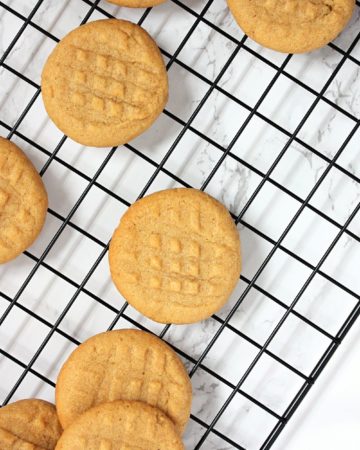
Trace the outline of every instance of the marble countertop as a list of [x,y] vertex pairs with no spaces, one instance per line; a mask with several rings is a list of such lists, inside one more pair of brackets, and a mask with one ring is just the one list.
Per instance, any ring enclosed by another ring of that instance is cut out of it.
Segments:
[[273,450],[293,450],[304,449],[309,450],[328,449],[332,450],[338,449],[357,450],[360,446],[360,436],[358,432],[358,426],[360,418],[360,392],[358,388],[358,384],[360,373],[360,367],[359,363],[360,353],[359,339],[360,335],[360,325],[358,321],[354,326],[344,342],[343,346],[330,362],[318,384],[315,384],[313,389],[274,446]]
[[[36,11],[0,67],[0,135],[7,136],[14,125],[16,129],[10,138],[25,150],[43,176],[49,195],[49,210],[43,234],[27,253],[0,268],[0,318],[16,295],[17,301],[0,328],[0,400],[37,396],[53,401],[53,386],[60,366],[78,342],[109,327],[125,302],[110,282],[105,246],[126,206],[136,200],[152,177],[146,193],[180,185],[201,188],[224,203],[239,221],[243,258],[243,274],[229,302],[216,317],[194,325],[169,327],[163,337],[177,348],[192,377],[194,391],[193,416],[185,436],[186,449],[194,449],[230,395],[232,400],[200,447],[205,450],[230,450],[235,444],[248,450],[258,450],[309,375],[360,300],[360,212],[347,224],[360,201],[360,42],[352,46],[360,30],[360,8],[358,4],[350,25],[332,45],[310,54],[289,57],[263,48],[246,38],[235,24],[223,0],[193,0],[169,1],[149,12],[142,23],[159,44],[168,67],[171,95],[165,111],[147,133],[118,150],[85,148],[62,136],[46,115],[38,88],[43,64],[59,38],[81,23],[93,3],[87,0],[31,0],[5,0],[7,9],[0,5],[0,56],[9,46],[35,6]],[[360,420],[354,372],[358,374],[358,322],[274,447],[278,450],[338,448],[337,434],[347,434],[347,450],[359,448],[355,424]],[[138,22],[145,11],[115,7],[102,0],[88,20],[104,18],[108,14]],[[307,287],[237,394],[231,393],[303,287]],[[148,320],[128,306],[114,328],[141,326],[160,335],[164,327]],[[322,258],[346,223],[347,227],[324,262]],[[296,220],[284,239],[281,235],[295,216]],[[211,346],[213,336],[221,329],[220,338]],[[257,273],[269,254],[271,258],[261,272]],[[56,324],[65,308],[69,308],[60,324]],[[235,313],[230,312],[240,297],[241,301]],[[199,357],[202,365],[192,370]],[[23,381],[13,390],[19,376]],[[231,313],[227,326],[221,325]],[[31,360],[31,370],[23,373]],[[36,356],[40,344],[44,349]]]

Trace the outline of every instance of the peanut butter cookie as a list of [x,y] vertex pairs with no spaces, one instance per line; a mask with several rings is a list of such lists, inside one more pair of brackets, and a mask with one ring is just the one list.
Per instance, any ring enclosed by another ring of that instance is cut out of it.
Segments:
[[286,53],[301,53],[308,52],[322,47],[337,37],[351,18],[355,4],[355,0],[227,0],[230,9],[239,25],[248,36],[260,44],[271,49]]
[[57,444],[56,450],[157,450],[184,450],[184,446],[171,421],[159,410],[144,403],[132,401],[116,401],[109,403],[104,403],[90,409],[76,419],[64,432]]
[[84,145],[99,147],[121,145],[136,137],[150,127],[162,111],[166,103],[168,95],[168,83],[166,69],[160,52],[156,44],[146,31],[139,26],[124,20],[109,19],[91,22],[72,31],[57,45],[49,57],[42,74],[42,89],[44,104],[49,115],[58,127],[72,139]]
[[0,450],[52,450],[54,449],[61,434],[62,430],[56,414],[55,406],[43,400],[32,399],[14,402],[0,409]]
[[11,260],[20,254],[32,244],[40,233],[45,221],[48,203],[47,194],[41,178],[32,164],[25,154],[14,144],[10,141],[0,137],[0,264]]
[[159,408],[173,421],[179,433],[183,431],[190,416],[191,398],[191,383],[183,365],[174,351],[160,339],[146,332],[134,330],[117,330],[99,334],[87,340],[74,351],[61,369],[56,386],[56,406],[61,424],[65,429],[79,416],[94,405],[116,400],[139,400]]
[[117,288],[129,303],[143,314],[156,321],[163,323],[192,323],[206,318],[221,308],[226,302],[239,279],[241,263],[239,234],[229,213],[221,203],[203,192],[193,189],[170,189],[152,194],[134,203],[123,216],[110,244],[109,259],[112,278]]

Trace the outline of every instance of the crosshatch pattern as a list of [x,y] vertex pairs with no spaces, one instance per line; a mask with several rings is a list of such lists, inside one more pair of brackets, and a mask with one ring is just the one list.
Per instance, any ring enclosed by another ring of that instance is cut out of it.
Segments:
[[[57,372],[70,352],[83,340],[106,329],[137,328],[153,332],[170,343],[187,365],[194,388],[194,403],[185,441],[187,449],[267,449],[271,447],[358,317],[360,309],[360,286],[357,270],[360,253],[360,130],[360,1],[348,29],[333,43],[309,55],[282,55],[262,48],[242,34],[221,0],[172,0],[154,9],[132,10],[116,7],[99,0],[0,0],[0,132],[21,146],[36,165],[47,186],[50,202],[45,229],[37,242],[17,260],[0,268],[0,400],[3,405],[22,397],[37,396],[52,400]],[[243,272],[228,305],[207,321],[187,326],[161,326],[141,316],[122,299],[110,282],[107,260],[108,243],[118,219],[132,202],[156,190],[178,186],[199,188],[218,198],[229,208],[242,236]],[[87,149],[61,135],[45,114],[40,93],[40,71],[51,49],[70,29],[92,20],[114,16],[127,18],[144,26],[157,40],[166,63],[170,81],[170,100],[165,110],[151,130],[120,149]]]

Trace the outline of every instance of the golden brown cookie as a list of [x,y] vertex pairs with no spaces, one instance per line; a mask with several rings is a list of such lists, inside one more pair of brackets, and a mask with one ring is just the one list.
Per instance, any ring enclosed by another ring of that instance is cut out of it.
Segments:
[[141,402],[129,401],[114,401],[93,407],[80,416],[66,429],[57,444],[56,450],[184,450],[183,444],[170,419],[158,409]]
[[110,19],[92,22],[73,30],[57,45],[49,57],[42,74],[42,89],[44,104],[49,115],[58,127],[72,139],[84,145],[99,147],[121,145],[136,137],[150,127],[162,111],[166,103],[168,95],[168,84],[167,75],[163,60],[157,45],[147,32],[138,25],[122,20]]
[[74,351],[61,369],[56,386],[56,405],[60,421],[63,427],[67,428],[77,417],[94,405],[116,400],[139,400],[159,408],[171,418],[180,434],[183,431],[190,416],[191,400],[191,384],[187,373],[182,363],[174,351],[160,339],[146,332],[134,330],[117,330],[99,334],[87,340]]
[[165,2],[167,0],[107,0],[108,2],[121,6],[129,7],[134,8],[145,8],[155,6]]
[[54,405],[42,400],[32,399],[27,400],[21,400],[6,406],[0,409],[0,450],[53,450],[62,432],[60,424],[58,420]]
[[221,308],[228,299],[239,278],[241,263],[239,235],[229,213],[221,203],[203,192],[193,189],[170,189],[152,194],[134,203],[123,216],[118,227],[115,231],[110,245],[109,258],[111,274],[116,287],[129,303],[143,314],[160,323],[192,323],[206,318]]
[[14,144],[8,140],[0,137],[0,264],[8,261],[19,255],[33,243],[39,234],[43,226],[45,221],[48,203],[47,194],[41,178],[34,167],[31,162],[21,150]]
[[311,51],[322,47],[337,37],[351,18],[355,4],[355,0],[227,0],[229,7],[237,22],[246,34],[260,44],[271,49],[286,53],[302,53]]

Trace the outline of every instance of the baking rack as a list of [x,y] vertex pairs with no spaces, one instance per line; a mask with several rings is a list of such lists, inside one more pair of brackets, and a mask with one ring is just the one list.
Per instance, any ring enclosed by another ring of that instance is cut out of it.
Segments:
[[[234,299],[226,313],[214,315],[212,319],[216,326],[201,352],[197,355],[188,354],[173,342],[173,347],[186,362],[191,378],[201,370],[226,387],[228,392],[210,420],[206,421],[194,412],[191,417],[196,439],[187,447],[197,449],[204,448],[269,449],[273,444],[320,375],[358,317],[360,310],[360,295],[323,269],[324,263],[343,235],[359,244],[360,237],[349,228],[360,208],[358,203],[343,224],[314,206],[311,201],[329,172],[335,168],[360,186],[360,180],[356,174],[339,163],[340,158],[360,127],[360,119],[324,94],[348,60],[360,67],[360,62],[352,53],[360,40],[360,31],[345,50],[333,42],[328,47],[339,55],[339,60],[332,69],[332,73],[318,92],[305,82],[290,73],[287,68],[293,56],[289,55],[279,64],[272,62],[251,46],[247,37],[237,38],[210,19],[207,13],[216,0],[211,0],[189,6],[192,2],[172,0],[175,5],[192,17],[193,23],[174,52],[170,53],[162,48],[168,71],[174,64],[201,80],[208,87],[187,121],[165,108],[164,115],[178,124],[180,131],[160,160],[156,161],[132,144],[124,146],[136,157],[146,161],[153,169],[137,198],[146,196],[158,174],[164,174],[181,186],[190,187],[188,182],[165,165],[188,130],[222,154],[207,175],[200,188],[205,191],[228,157],[260,176],[261,180],[240,210],[232,215],[237,226],[247,229],[266,240],[271,249],[250,278],[242,274],[241,281],[245,287]],[[25,362],[1,344],[0,352],[3,360],[9,360],[19,368],[18,376],[11,381],[2,405],[11,401],[29,373],[51,388],[55,386],[54,381],[34,367],[53,335],[57,334],[77,346],[80,340],[63,330],[61,325],[82,292],[114,314],[108,329],[113,329],[124,318],[128,325],[152,331],[151,327],[127,313],[130,308],[126,303],[119,309],[88,288],[88,282],[108,253],[108,244],[71,220],[94,185],[105,194],[117,200],[126,208],[130,202],[102,184],[99,179],[117,150],[112,148],[91,177],[61,157],[61,150],[68,139],[63,136],[54,149],[45,148],[39,143],[20,131],[20,126],[35,104],[40,95],[40,85],[7,63],[8,57],[27,29],[31,27],[56,43],[59,39],[35,21],[34,17],[47,0],[38,0],[26,16],[16,2],[0,1],[0,13],[7,11],[21,21],[21,26],[1,56],[0,67],[34,88],[34,94],[12,125],[0,112],[0,126],[7,131],[8,139],[19,138],[47,159],[39,172],[43,177],[54,161],[83,179],[86,186],[65,216],[50,208],[48,214],[59,220],[61,224],[38,257],[28,250],[23,256],[33,262],[14,295],[0,291],[0,297],[5,303],[0,320],[0,328],[16,308],[28,316],[34,318],[48,330],[29,360]],[[316,276],[320,276],[355,301],[336,333],[331,333],[295,308]],[[326,337],[328,344],[310,372],[306,374],[271,350],[271,344],[278,335],[287,320],[294,316],[304,325]],[[247,392],[244,386],[264,355],[268,356],[301,379],[301,384],[281,413],[274,411],[266,402]],[[205,24],[232,44],[234,49],[217,75],[212,81],[181,60],[179,55],[191,38],[199,24]],[[302,140],[298,134],[321,100],[346,116],[352,123],[351,129],[335,155],[326,155]],[[299,207],[277,239],[270,238],[259,228],[246,222],[246,214],[264,186],[268,181],[295,200]],[[258,110],[281,75],[315,96],[306,113],[293,131],[289,132]],[[101,247],[101,252],[79,283],[47,262],[46,258],[67,227],[72,228]],[[254,105],[250,106],[224,88],[219,82],[242,49],[274,70],[273,75]],[[325,161],[327,165],[306,197],[302,199],[284,185],[274,180],[272,175],[293,143],[300,143],[308,151]],[[247,116],[227,146],[221,145],[210,136],[194,127],[194,122],[205,103],[215,90],[246,110]],[[264,173],[232,151],[253,117],[259,117],[283,134],[287,142]],[[312,264],[284,245],[284,241],[300,216],[307,208],[336,228],[336,233],[316,264]],[[53,322],[18,301],[41,267],[45,267],[50,273],[74,287],[74,293]],[[260,412],[273,418],[273,425],[258,445],[247,445],[223,431],[219,425],[229,406],[238,394],[257,407]],[[279,249],[309,270],[309,274],[292,300],[284,303],[257,282]],[[265,340],[261,344],[231,322],[254,288],[270,301],[279,306],[282,312]],[[256,351],[239,378],[234,382],[207,364],[207,358],[224,332],[233,334],[252,345]],[[80,0],[88,9],[82,24],[92,19],[95,13],[105,17],[113,17],[101,1]],[[159,329],[158,336],[166,339],[172,326],[168,325]],[[140,17],[139,24],[144,24],[152,9],[147,9]],[[215,435],[216,444],[209,444]],[[358,0],[355,8],[360,8]]]

